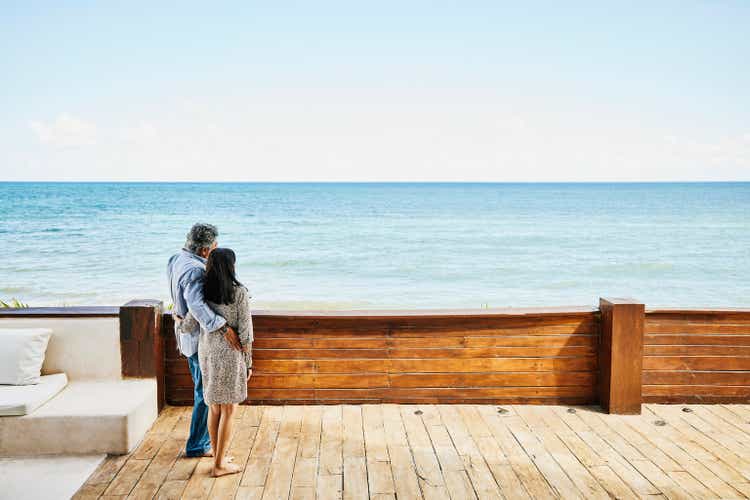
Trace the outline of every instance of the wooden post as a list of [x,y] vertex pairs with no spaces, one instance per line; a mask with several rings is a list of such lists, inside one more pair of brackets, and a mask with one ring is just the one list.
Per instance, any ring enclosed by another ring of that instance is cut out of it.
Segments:
[[645,310],[644,305],[633,299],[615,298],[610,299],[600,298],[601,322],[601,334],[599,348],[600,391],[600,404],[606,412],[616,414],[641,414],[642,390],[643,342]]
[[156,378],[157,386],[157,399],[159,411],[163,408],[165,401],[164,354],[164,341],[161,330],[162,326],[162,302],[157,300],[136,300],[128,302],[119,310],[122,377]]

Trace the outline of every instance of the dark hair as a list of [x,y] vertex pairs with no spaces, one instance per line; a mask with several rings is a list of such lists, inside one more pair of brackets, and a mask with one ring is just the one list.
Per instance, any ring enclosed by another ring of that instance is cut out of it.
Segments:
[[204,283],[204,298],[208,301],[218,304],[229,304],[235,301],[235,286],[243,286],[237,279],[235,273],[235,263],[236,259],[235,252],[228,248],[216,248],[209,255],[206,266],[206,271]]

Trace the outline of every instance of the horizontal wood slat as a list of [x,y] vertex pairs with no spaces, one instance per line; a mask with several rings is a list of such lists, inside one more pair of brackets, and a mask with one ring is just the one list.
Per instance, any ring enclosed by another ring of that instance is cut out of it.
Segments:
[[647,321],[644,330],[646,335],[655,334],[691,334],[714,335],[728,334],[741,335],[746,335],[750,334],[750,328],[747,324],[729,323],[701,323],[686,321],[670,321],[668,322],[659,322]]
[[719,334],[715,335],[687,334],[653,334],[644,336],[644,346],[667,345],[681,345],[688,346],[692,345],[715,346],[750,346],[750,334],[746,335],[723,335]]
[[657,346],[645,346],[644,351],[644,355],[653,357],[666,356],[721,356],[744,357],[750,356],[750,346],[703,345],[659,345]]
[[368,358],[377,359],[388,358],[411,359],[434,358],[485,358],[522,357],[566,357],[591,356],[595,354],[593,347],[589,346],[574,346],[570,347],[520,347],[498,348],[394,348],[370,349],[253,349],[254,359],[315,359]]
[[424,338],[425,336],[438,337],[472,336],[489,337],[507,335],[554,335],[591,334],[595,333],[595,323],[588,321],[578,321],[576,322],[545,327],[542,323],[534,324],[525,323],[499,328],[491,328],[481,325],[474,326],[470,324],[420,329],[413,327],[399,327],[385,324],[377,328],[369,328],[358,331],[351,328],[312,327],[304,328],[270,328],[264,331],[264,338],[286,338],[297,335],[315,339],[358,336],[374,336],[381,335],[386,332],[392,337],[411,337]]
[[725,371],[750,370],[750,357],[714,356],[648,356],[644,358],[644,370],[706,370]]
[[650,371],[644,372],[642,380],[644,385],[715,385],[738,386],[750,386],[750,371]]
[[704,395],[692,394],[688,395],[684,394],[676,395],[643,395],[643,403],[648,404],[656,403],[661,404],[747,404],[748,396],[745,394],[738,396],[716,395]]
[[538,335],[530,336],[518,335],[494,337],[473,336],[469,337],[456,336],[452,337],[424,337],[418,338],[402,337],[394,338],[381,336],[361,337],[315,338],[302,335],[286,337],[270,338],[265,336],[255,339],[253,349],[337,349],[341,348],[356,349],[401,348],[442,348],[465,347],[560,347],[586,346],[592,348],[597,346],[598,333],[575,335]]
[[647,320],[658,321],[667,321],[672,320],[681,321],[687,318],[693,322],[735,322],[737,321],[745,323],[750,321],[750,309],[743,309],[720,308],[716,309],[686,309],[682,310],[678,309],[661,310],[647,309],[646,314]]
[[730,396],[734,397],[747,396],[748,386],[704,385],[643,385],[644,396],[694,396],[698,395],[721,396]]
[[[481,373],[459,374],[343,374],[270,374],[257,372],[252,375],[249,385],[250,388],[278,389],[289,388],[321,389],[342,388],[378,388],[397,387],[410,388],[445,387],[516,387],[591,386],[596,378],[592,372],[544,373]],[[171,383],[178,386],[189,386],[193,383],[189,373],[181,373],[168,376]]]

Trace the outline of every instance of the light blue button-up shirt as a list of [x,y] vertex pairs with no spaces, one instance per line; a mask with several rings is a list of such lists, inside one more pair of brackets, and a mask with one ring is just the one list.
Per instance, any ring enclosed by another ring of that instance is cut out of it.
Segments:
[[197,352],[200,327],[196,328],[192,331],[184,331],[178,327],[181,319],[185,318],[189,312],[206,331],[211,332],[221,328],[227,321],[221,316],[216,314],[205,301],[203,293],[203,283],[206,259],[199,256],[183,248],[181,251],[170,258],[167,267],[167,273],[175,317],[175,332],[178,349],[184,356],[190,357]]

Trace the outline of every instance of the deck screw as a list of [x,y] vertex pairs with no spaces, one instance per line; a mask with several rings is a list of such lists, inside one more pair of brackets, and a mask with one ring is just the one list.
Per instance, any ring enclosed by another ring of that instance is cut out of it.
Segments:
[[571,414],[575,414],[576,413],[576,409],[572,408],[568,408],[567,411],[567,412]]
[[686,413],[691,413],[694,411],[691,408],[685,407],[681,409],[683,410],[682,411]]
[[416,415],[421,415],[424,413],[420,410],[417,410],[413,413]]
[[508,410],[500,407],[500,408],[497,409],[497,412],[500,414],[504,414],[508,413]]
[[655,422],[654,420],[654,425],[659,426],[665,426],[666,424],[667,423],[663,420],[656,420]]

